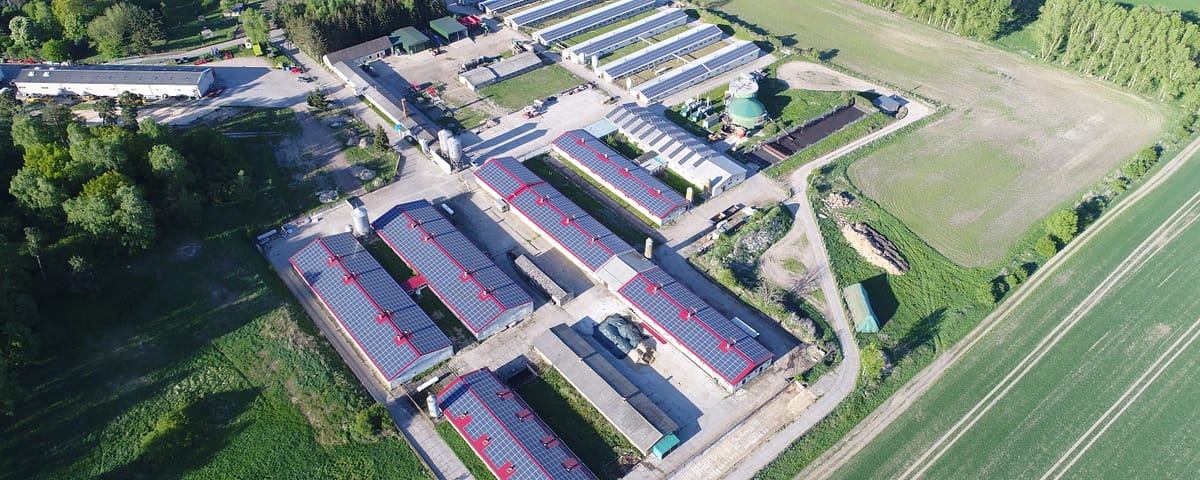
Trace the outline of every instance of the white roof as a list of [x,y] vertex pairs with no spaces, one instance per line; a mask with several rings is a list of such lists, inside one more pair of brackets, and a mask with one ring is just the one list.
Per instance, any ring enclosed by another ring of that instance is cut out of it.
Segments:
[[733,160],[711,148],[700,139],[663,117],[635,104],[624,104],[607,113],[604,117],[614,124],[625,135],[657,152],[661,158],[667,161],[669,168],[701,187],[706,183],[711,187],[716,187],[733,177],[744,178],[748,171]]

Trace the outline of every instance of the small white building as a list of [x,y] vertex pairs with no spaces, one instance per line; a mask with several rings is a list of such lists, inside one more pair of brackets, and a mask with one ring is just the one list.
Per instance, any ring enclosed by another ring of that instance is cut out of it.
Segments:
[[208,67],[165,66],[36,66],[22,69],[16,78],[12,79],[19,92],[28,95],[57,96],[66,95],[87,95],[115,97],[126,91],[147,97],[156,98],[179,96],[200,97],[211,88],[215,80],[214,68]]

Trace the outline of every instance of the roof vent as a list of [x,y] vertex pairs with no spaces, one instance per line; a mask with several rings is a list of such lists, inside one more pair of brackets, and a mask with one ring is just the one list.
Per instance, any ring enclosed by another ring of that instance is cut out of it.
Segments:
[[48,77],[50,76],[50,72],[49,71],[45,71],[42,76],[44,77]]

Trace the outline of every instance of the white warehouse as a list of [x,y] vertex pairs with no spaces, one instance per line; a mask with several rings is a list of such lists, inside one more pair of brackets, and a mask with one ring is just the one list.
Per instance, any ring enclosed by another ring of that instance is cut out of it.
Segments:
[[210,89],[214,82],[214,69],[210,67],[126,66],[80,66],[60,67],[39,66],[22,69],[17,77],[12,79],[19,92],[28,95],[58,96],[63,95],[87,95],[115,97],[125,91],[153,98],[179,96],[200,97]]

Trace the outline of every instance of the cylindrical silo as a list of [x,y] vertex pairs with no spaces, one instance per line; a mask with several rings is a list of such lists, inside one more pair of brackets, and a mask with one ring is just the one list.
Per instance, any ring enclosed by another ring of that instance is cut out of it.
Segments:
[[446,142],[449,138],[453,137],[453,133],[447,129],[443,129],[438,132],[438,140],[439,144],[443,145],[442,149],[444,150],[444,146]]
[[454,135],[443,141],[443,153],[448,161],[452,163],[458,161],[462,155],[462,148],[461,141]]
[[357,207],[351,211],[352,227],[354,235],[361,237],[370,234],[371,228],[367,209],[364,207]]
[[758,83],[751,78],[739,77],[731,82],[729,86],[729,94],[735,98],[754,98],[756,95],[759,88]]

